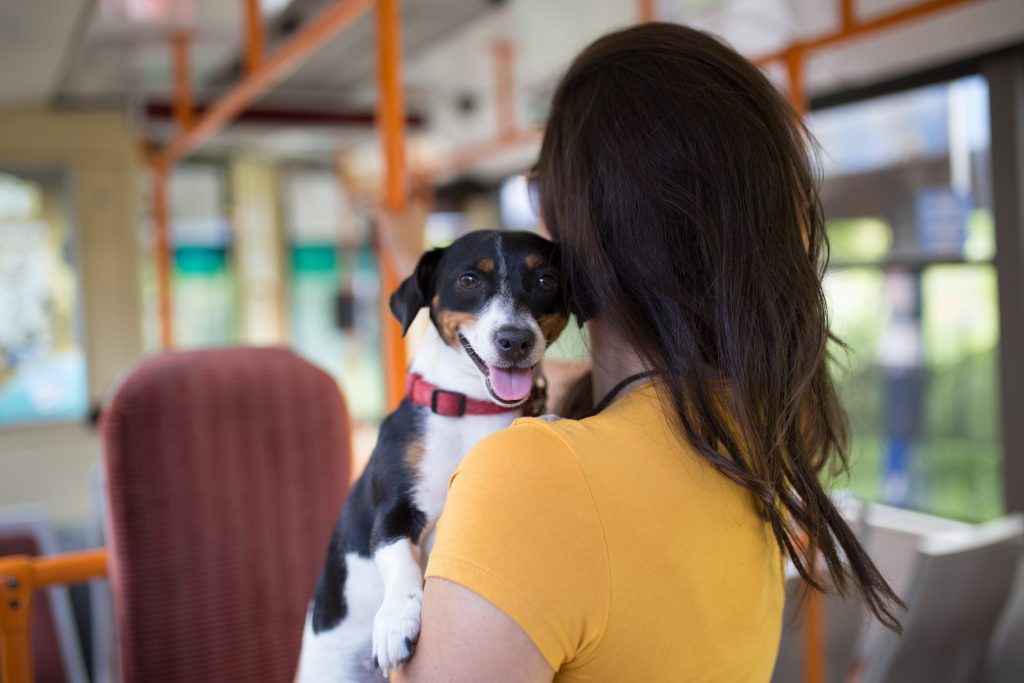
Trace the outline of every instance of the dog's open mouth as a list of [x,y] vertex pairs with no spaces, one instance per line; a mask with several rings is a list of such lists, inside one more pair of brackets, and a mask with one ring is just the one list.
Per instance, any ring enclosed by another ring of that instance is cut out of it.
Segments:
[[484,376],[486,385],[491,396],[498,402],[505,405],[516,405],[525,401],[529,398],[533,385],[533,367],[500,367],[487,364],[475,351],[467,339],[459,332],[457,337],[465,351]]

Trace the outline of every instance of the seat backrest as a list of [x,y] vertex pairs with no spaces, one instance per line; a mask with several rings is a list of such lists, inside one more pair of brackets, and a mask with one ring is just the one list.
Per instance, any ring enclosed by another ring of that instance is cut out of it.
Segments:
[[985,657],[991,634],[1008,596],[1019,556],[1021,539],[1024,534],[1024,520],[1014,515],[966,532],[954,531],[924,541],[919,549],[917,565],[907,595],[908,611],[904,618],[905,633],[902,638],[886,630],[870,653],[864,677],[865,682],[896,681],[907,683],[942,681],[946,683],[981,681]]
[[986,682],[991,683],[1018,683],[1024,675],[1024,553],[1019,560],[1013,587],[993,635],[989,650],[989,657],[986,669]]
[[866,549],[880,571],[899,596],[906,597],[918,562],[918,551],[923,541],[934,536],[958,531],[968,533],[975,529],[972,525],[944,518],[876,503],[869,506],[864,516],[866,528]]
[[108,503],[107,526],[122,678],[126,683],[292,681],[297,662],[305,614],[332,527],[348,487],[350,438],[346,408],[334,380],[291,352],[278,349],[236,348],[165,354],[140,364],[121,384],[102,417]]

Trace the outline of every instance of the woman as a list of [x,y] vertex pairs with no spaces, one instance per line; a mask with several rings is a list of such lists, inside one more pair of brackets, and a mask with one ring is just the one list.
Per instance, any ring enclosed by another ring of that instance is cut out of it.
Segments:
[[593,358],[591,415],[579,420],[524,419],[476,446],[455,474],[427,570],[421,634],[416,653],[397,678],[403,681],[590,681],[768,680],[780,637],[785,559],[813,583],[810,555],[818,556],[835,586],[856,589],[879,620],[894,629],[897,600],[819,484],[818,472],[845,468],[845,422],[828,369],[828,326],[821,281],[827,249],[818,194],[808,156],[808,136],[798,117],[758,69],[715,38],[675,24],[647,24],[608,35],[591,45],[574,61],[555,93],[536,173],[542,220],[563,251],[565,287],[580,319],[588,321]]

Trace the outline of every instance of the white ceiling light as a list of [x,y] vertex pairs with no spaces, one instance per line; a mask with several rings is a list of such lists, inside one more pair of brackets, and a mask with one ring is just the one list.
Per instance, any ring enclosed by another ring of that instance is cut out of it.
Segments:
[[264,16],[273,16],[279,13],[291,3],[291,0],[260,0],[262,12]]
[[194,21],[196,13],[194,0],[101,0],[101,10],[106,18],[140,24],[154,24],[179,26],[184,25],[189,25]]

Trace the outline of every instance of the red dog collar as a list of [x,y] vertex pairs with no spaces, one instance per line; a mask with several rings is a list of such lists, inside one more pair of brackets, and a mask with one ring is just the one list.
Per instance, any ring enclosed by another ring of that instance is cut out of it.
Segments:
[[491,415],[524,410],[526,406],[522,405],[512,407],[502,406],[490,401],[471,398],[461,393],[442,389],[426,381],[418,373],[410,373],[407,378],[406,387],[406,397],[415,404],[430,408],[436,414],[451,417],[460,417],[464,415]]

